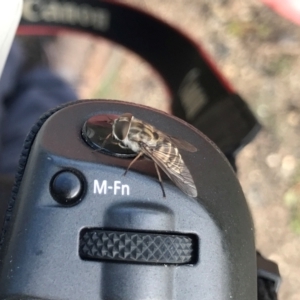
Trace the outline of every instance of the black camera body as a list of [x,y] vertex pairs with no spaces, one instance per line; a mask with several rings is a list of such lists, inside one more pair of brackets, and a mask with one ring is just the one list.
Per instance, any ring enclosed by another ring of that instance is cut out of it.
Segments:
[[[0,299],[104,299],[109,300],[174,299],[235,299],[252,300],[257,298],[257,275],[253,223],[242,190],[234,172],[223,154],[208,138],[195,128],[173,116],[148,108],[123,102],[99,100],[76,102],[49,113],[36,125],[30,134],[21,160],[23,164],[18,174],[13,201],[7,213],[7,220],[2,236],[2,245],[0,257]],[[188,197],[170,181],[163,179],[166,195],[164,199],[152,160],[140,159],[134,164],[126,176],[122,176],[131,159],[108,155],[94,150],[86,143],[82,135],[85,122],[95,115],[120,115],[128,112],[171,136],[182,138],[197,148],[196,152],[181,151],[182,156],[194,179],[198,194],[197,198]]]

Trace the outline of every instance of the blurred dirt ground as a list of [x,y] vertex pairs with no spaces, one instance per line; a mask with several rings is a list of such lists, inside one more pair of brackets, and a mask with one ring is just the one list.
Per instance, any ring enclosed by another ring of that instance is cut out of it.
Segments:
[[[264,255],[278,263],[283,280],[279,294],[281,300],[300,300],[300,137],[300,28],[277,15],[257,0],[166,0],[162,1],[156,0],[128,0],[123,2],[137,6],[159,17],[180,28],[201,44],[214,60],[223,73],[247,102],[263,126],[263,130],[252,143],[245,147],[238,155],[238,176],[244,191],[255,222],[257,247]],[[103,98],[120,99],[149,105],[169,112],[169,99],[162,83],[147,63],[134,54],[121,47],[102,40],[96,40],[87,36],[60,36],[48,53],[52,60],[52,67],[76,87],[81,98]]]

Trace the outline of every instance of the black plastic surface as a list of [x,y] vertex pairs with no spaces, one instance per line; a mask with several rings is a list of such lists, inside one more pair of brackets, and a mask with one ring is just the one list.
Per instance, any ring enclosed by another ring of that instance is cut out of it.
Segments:
[[[256,263],[252,220],[240,186],[233,171],[221,152],[203,135],[191,126],[173,117],[160,112],[124,102],[92,101],[74,103],[51,116],[41,128],[32,146],[13,212],[11,223],[0,258],[0,299],[25,295],[30,298],[79,300],[84,299],[110,300],[119,299],[129,300],[152,299],[235,299],[252,300],[257,298],[256,279]],[[126,177],[121,176],[131,160],[94,152],[81,138],[81,128],[87,119],[96,114],[120,114],[129,112],[168,134],[177,137],[181,137],[198,148],[196,153],[185,152],[181,153],[195,181],[198,192],[197,199],[187,197],[171,182],[164,181],[167,198],[163,198],[152,161],[142,160],[136,162]],[[99,228],[116,231],[165,233],[197,236],[198,241],[197,264],[172,266],[90,261],[82,260],[77,252],[82,228]],[[81,202],[70,208],[54,202],[48,186],[54,174],[65,169],[78,169],[86,179],[87,188]]]

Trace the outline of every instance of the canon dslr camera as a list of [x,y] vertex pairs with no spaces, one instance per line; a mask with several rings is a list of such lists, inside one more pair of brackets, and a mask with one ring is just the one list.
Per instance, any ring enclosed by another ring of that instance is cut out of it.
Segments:
[[[75,102],[51,111],[42,117],[29,134],[22,154],[18,173],[1,238],[0,275],[0,299],[127,299],[238,299],[257,299],[257,274],[253,224],[243,193],[233,170],[223,154],[207,137],[184,121],[153,109],[117,101],[92,100]],[[138,132],[137,149],[131,143]],[[149,128],[153,128],[152,133],[149,139]]]

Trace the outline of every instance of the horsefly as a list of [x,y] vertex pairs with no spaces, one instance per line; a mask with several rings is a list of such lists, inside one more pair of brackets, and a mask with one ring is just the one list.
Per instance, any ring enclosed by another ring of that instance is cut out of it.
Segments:
[[179,189],[189,196],[193,197],[197,197],[197,190],[193,179],[189,170],[183,160],[179,151],[181,149],[191,152],[196,152],[197,150],[194,146],[185,141],[172,137],[158,130],[153,126],[141,120],[137,119],[130,113],[125,113],[112,121],[112,131],[106,138],[104,142],[111,136],[118,141],[120,146],[123,148],[127,148],[138,154],[131,162],[123,175],[125,175],[133,164],[143,155],[153,160],[156,170],[161,188],[163,193],[163,197],[166,197],[159,169],[159,167],[163,170]]

